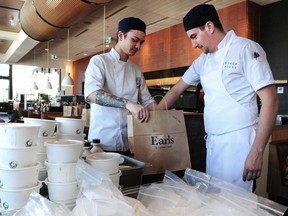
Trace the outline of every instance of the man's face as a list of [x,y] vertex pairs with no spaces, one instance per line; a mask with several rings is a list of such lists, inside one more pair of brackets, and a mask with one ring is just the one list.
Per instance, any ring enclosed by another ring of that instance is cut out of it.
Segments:
[[134,56],[140,49],[142,44],[144,43],[146,35],[144,32],[137,30],[130,30],[125,36],[121,31],[122,34],[119,35],[119,39],[121,42],[121,46],[126,55],[130,56]]
[[197,48],[201,49],[203,53],[211,53],[215,51],[215,49],[212,45],[211,31],[210,30],[208,23],[206,23],[204,27],[205,28],[201,30],[199,27],[191,29],[186,32],[187,36],[191,39],[192,45],[193,48]]

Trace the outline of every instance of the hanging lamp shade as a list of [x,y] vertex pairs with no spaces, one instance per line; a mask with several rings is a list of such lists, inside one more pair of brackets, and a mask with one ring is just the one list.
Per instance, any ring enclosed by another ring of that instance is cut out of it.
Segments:
[[34,81],[32,89],[34,90],[38,90],[39,89],[37,83],[36,85],[36,81],[35,83]]
[[67,32],[67,55],[66,70],[66,74],[67,74],[63,79],[61,85],[64,86],[73,86],[74,84],[74,82],[69,72],[73,71],[72,70],[72,63],[69,59],[69,57],[70,51],[69,53],[70,44],[69,39],[70,41],[70,31],[68,27]]
[[48,77],[46,84],[45,85],[46,89],[53,89],[50,81]]
[[70,77],[70,73],[68,73],[63,79],[61,85],[64,86],[73,86],[74,84],[74,82],[71,76]]

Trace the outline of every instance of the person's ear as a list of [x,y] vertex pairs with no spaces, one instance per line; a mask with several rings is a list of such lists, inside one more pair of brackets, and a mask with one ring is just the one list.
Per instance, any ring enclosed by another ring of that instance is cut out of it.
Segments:
[[121,31],[119,31],[118,34],[118,41],[122,41],[124,38],[124,33]]
[[209,21],[205,24],[205,28],[209,33],[213,33],[215,29],[215,27],[213,23],[214,22]]

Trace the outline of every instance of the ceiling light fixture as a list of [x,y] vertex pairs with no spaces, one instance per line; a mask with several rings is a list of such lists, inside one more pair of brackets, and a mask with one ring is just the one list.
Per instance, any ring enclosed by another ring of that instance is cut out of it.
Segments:
[[32,88],[34,90],[38,90],[39,89],[37,84],[36,83],[35,81]]
[[47,90],[48,89],[53,89],[51,83],[49,79],[49,76],[48,78],[45,86]]
[[61,85],[64,86],[73,86],[74,84],[74,82],[71,76],[70,77],[70,73],[72,70],[72,66],[71,62],[69,58],[70,50],[69,51],[70,45],[70,31],[68,27],[67,34],[67,54],[66,71],[66,75],[63,79]]

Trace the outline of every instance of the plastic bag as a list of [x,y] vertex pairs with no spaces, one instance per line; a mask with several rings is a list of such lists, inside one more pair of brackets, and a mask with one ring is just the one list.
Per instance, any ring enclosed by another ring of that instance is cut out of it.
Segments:
[[165,215],[182,216],[206,216],[210,215],[217,216],[272,216],[282,216],[287,207],[281,205],[260,197],[239,187],[195,170],[190,169],[186,169],[185,175],[182,179],[170,172],[166,171],[164,178],[162,183],[155,183],[145,187],[141,186],[137,199],[141,201],[144,206],[153,214],[159,216]]
[[76,205],[72,211],[71,216],[108,216],[112,215],[123,216],[132,216],[136,215],[136,211],[142,216],[150,216],[145,213],[145,208],[138,203],[130,204],[132,203],[127,201],[121,192],[112,182],[109,177],[109,173],[103,173],[95,170],[93,167],[82,160],[78,160],[76,167],[77,179],[81,186],[79,195],[76,201]]
[[70,216],[71,212],[68,208],[61,204],[55,203],[50,201],[46,198],[35,192],[32,192],[29,197],[29,199],[27,203],[23,208],[16,212],[13,216]]
[[[269,215],[282,216],[287,208],[287,207],[262,197],[256,195],[239,187],[228,182],[223,181],[217,178],[207,175],[195,170],[190,169],[186,169],[185,172],[184,178],[188,185],[193,186],[197,185],[202,187],[195,187],[195,189],[200,191],[205,194],[205,196],[218,201],[222,205],[227,206],[226,213],[223,211],[222,215],[225,214],[230,213],[230,215],[257,215],[262,216]],[[217,207],[213,209],[219,211],[221,211]],[[203,191],[203,185],[207,188]],[[233,214],[227,210],[235,212]],[[215,213],[212,215],[216,215]]]

